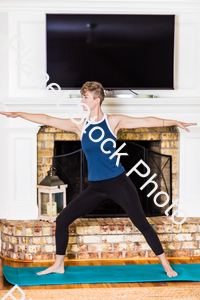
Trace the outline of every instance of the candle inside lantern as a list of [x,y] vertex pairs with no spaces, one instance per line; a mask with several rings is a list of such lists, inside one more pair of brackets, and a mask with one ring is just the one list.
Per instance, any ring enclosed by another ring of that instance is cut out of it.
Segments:
[[[52,216],[57,216],[57,203],[56,202],[52,202]],[[48,202],[47,205],[47,216],[50,216],[50,202]]]

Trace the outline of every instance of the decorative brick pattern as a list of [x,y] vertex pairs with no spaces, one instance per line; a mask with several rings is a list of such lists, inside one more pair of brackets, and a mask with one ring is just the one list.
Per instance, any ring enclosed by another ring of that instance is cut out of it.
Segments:
[[[129,218],[79,218],[69,225],[69,239],[66,251],[66,258],[71,259],[89,259],[112,258],[128,258],[151,257],[157,257],[149,246],[144,237],[136,228]],[[20,260],[44,260],[55,259],[56,254],[55,237],[55,222],[51,223],[43,221],[34,220],[26,221],[11,221],[0,219],[1,237],[1,253],[3,257]],[[147,217],[148,221],[156,232],[162,244],[164,250],[167,257],[179,257],[184,256],[195,257],[200,256],[200,218],[189,218],[181,225],[177,225],[173,223],[170,216],[164,216],[162,217]],[[33,229],[31,236],[27,228]],[[176,219],[180,221],[181,217]]]
[[68,132],[55,128],[54,128],[47,126],[41,126],[37,136],[37,149],[38,147],[37,154],[38,158],[37,160],[38,184],[47,174],[47,172],[50,168],[52,164],[52,160],[54,145],[54,141],[61,140],[80,140],[78,136],[74,133]]

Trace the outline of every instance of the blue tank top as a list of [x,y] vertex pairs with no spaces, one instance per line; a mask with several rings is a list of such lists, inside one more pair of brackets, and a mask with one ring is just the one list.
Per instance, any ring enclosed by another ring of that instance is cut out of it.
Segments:
[[[112,131],[110,127],[108,121],[107,116],[105,112],[103,117],[100,121],[96,122],[92,122],[88,125],[89,120],[87,116],[83,126],[81,140],[81,145],[84,152],[87,160],[88,172],[88,181],[98,181],[107,179],[115,177],[123,173],[124,168],[119,161],[118,167],[116,164],[117,158],[117,154],[111,159],[108,158],[116,151],[116,137]],[[110,153],[104,153],[108,151]]]

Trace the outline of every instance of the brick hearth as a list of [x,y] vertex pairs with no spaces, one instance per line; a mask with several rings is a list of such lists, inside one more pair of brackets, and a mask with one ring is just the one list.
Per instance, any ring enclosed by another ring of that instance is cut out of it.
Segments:
[[[156,257],[154,253],[149,246],[143,236],[132,223],[129,218],[98,218],[94,219],[80,218],[71,223],[69,227],[69,242],[66,251],[66,259],[105,259],[127,258]],[[1,220],[1,254],[3,257],[20,260],[46,260],[55,258],[55,222],[51,223],[42,221],[15,221]],[[195,257],[200,256],[200,218],[189,218],[181,225],[176,225],[168,215],[163,217],[152,217],[147,219],[157,233],[162,244],[167,257]],[[176,220],[180,220],[178,217]]]

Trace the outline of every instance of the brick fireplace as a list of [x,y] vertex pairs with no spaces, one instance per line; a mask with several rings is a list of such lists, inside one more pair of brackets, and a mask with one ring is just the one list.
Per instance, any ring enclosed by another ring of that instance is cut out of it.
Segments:
[[[152,141],[148,146],[153,151],[167,155],[172,155],[172,201],[177,199],[178,192],[177,188],[178,176],[178,132],[176,126],[171,127],[151,128],[121,129],[118,133],[117,139],[120,141],[136,141],[134,142],[143,141]],[[54,146],[56,141],[80,141],[80,138],[75,133],[65,132],[58,129],[45,126],[42,126],[39,131],[37,136],[38,154],[38,163],[37,167],[38,173],[37,172],[38,184],[46,176],[46,172],[48,171],[52,164],[52,156],[55,155]],[[162,180],[161,187],[165,190],[164,183]],[[129,169],[134,165],[129,165],[128,167]],[[169,176],[165,179],[169,181]],[[163,165],[165,162],[163,158]],[[73,176],[70,173],[69,176]],[[64,182],[68,184],[70,182]],[[135,163],[138,162],[139,158]],[[152,167],[149,165],[150,169]]]
[[[152,257],[156,257],[144,238],[129,218],[117,217],[119,218],[79,218],[69,225],[69,242],[66,251],[66,259],[104,259]],[[18,221],[1,219],[1,255],[7,258],[31,261],[55,259],[55,222],[51,223],[42,221],[34,220]],[[200,256],[200,218],[189,217],[182,225],[177,225],[171,220],[170,216],[159,216],[155,217],[147,217],[148,221],[157,233],[161,241],[167,257],[194,256]],[[174,202],[178,196],[178,132],[175,126],[170,127],[148,128],[123,129],[118,132],[118,139],[123,140],[131,140],[135,141],[144,140],[160,141],[159,148],[156,143],[152,143],[152,150],[165,154],[172,155],[172,201]],[[79,137],[73,133],[62,131],[58,129],[46,126],[41,126],[37,135],[37,178],[38,184],[45,177],[47,172],[52,164],[52,157],[54,154],[54,142],[62,140],[79,140]],[[181,220],[181,217],[175,217],[175,220]]]

